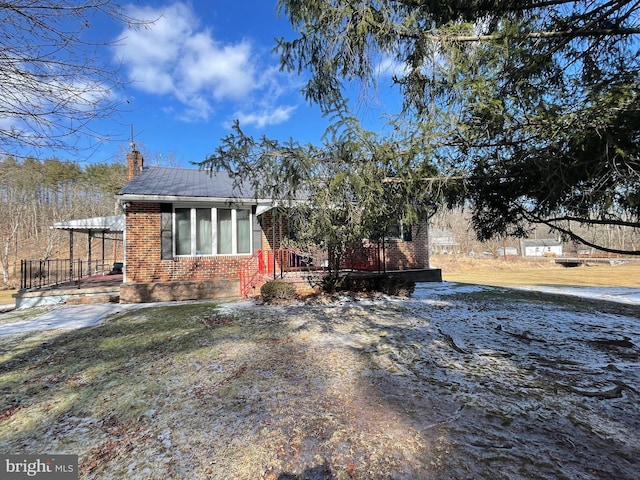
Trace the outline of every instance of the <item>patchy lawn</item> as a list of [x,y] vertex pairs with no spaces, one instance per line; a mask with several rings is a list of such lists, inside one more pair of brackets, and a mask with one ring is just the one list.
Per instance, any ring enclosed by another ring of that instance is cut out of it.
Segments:
[[113,317],[102,326],[69,332],[52,331],[0,339],[0,452],[80,454],[82,479],[329,479],[530,478],[633,479],[640,468],[640,325],[637,307],[491,288],[435,285],[420,287],[413,299],[339,300],[335,302],[273,307],[266,306],[198,304],[146,309]]

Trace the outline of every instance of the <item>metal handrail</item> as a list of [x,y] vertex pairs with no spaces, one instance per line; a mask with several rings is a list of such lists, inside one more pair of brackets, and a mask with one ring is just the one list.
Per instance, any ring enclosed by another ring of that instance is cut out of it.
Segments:
[[69,259],[42,259],[38,260],[21,260],[20,281],[20,290],[33,289],[39,289],[67,283],[77,282],[84,278],[93,275],[105,275],[112,272],[112,264],[106,264],[101,260],[96,260],[89,263],[80,259],[72,261]]
[[[239,275],[240,279],[240,293],[243,298],[247,297],[251,288],[257,288],[269,278],[284,278],[286,273],[303,271],[312,272],[325,271],[328,267],[329,258],[327,250],[317,249],[282,248],[274,250],[260,250],[256,252],[244,263]],[[381,259],[379,246],[370,246],[351,249],[346,253],[340,266],[341,269],[365,271],[380,271],[384,269]]]

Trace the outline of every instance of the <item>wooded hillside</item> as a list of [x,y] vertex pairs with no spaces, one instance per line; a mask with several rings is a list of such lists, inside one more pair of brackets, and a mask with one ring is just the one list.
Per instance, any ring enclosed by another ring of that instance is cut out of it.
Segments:
[[125,184],[126,170],[123,163],[81,165],[77,163],[53,159],[40,160],[30,157],[20,161],[10,156],[0,160],[0,265],[3,283],[14,285],[19,274],[20,259],[68,258],[68,238],[66,233],[51,228],[54,223],[74,219],[120,214],[113,195]]

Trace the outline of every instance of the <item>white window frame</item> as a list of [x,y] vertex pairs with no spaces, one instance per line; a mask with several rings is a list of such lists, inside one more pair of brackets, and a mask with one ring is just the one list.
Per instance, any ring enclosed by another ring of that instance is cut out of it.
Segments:
[[[238,256],[248,256],[252,254],[253,250],[253,215],[251,206],[243,207],[232,207],[228,205],[208,205],[186,204],[174,204],[172,214],[172,244],[174,257],[196,257],[227,256],[231,255]],[[212,235],[212,253],[202,254],[197,254],[196,246],[197,242],[196,231],[197,227],[196,223],[196,209],[211,209]],[[231,210],[232,246],[232,253],[218,253],[218,209]],[[190,254],[177,254],[177,228],[176,209],[189,209],[190,213],[189,217],[190,221]],[[237,210],[245,210],[249,212],[248,222],[249,222],[249,252],[238,253],[237,216]]]

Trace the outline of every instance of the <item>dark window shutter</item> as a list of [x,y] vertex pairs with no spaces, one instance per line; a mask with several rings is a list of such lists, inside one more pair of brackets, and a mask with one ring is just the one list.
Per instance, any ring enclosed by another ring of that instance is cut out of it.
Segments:
[[163,203],[161,206],[161,260],[171,260],[173,257],[173,247],[172,224],[172,204],[168,203]]

